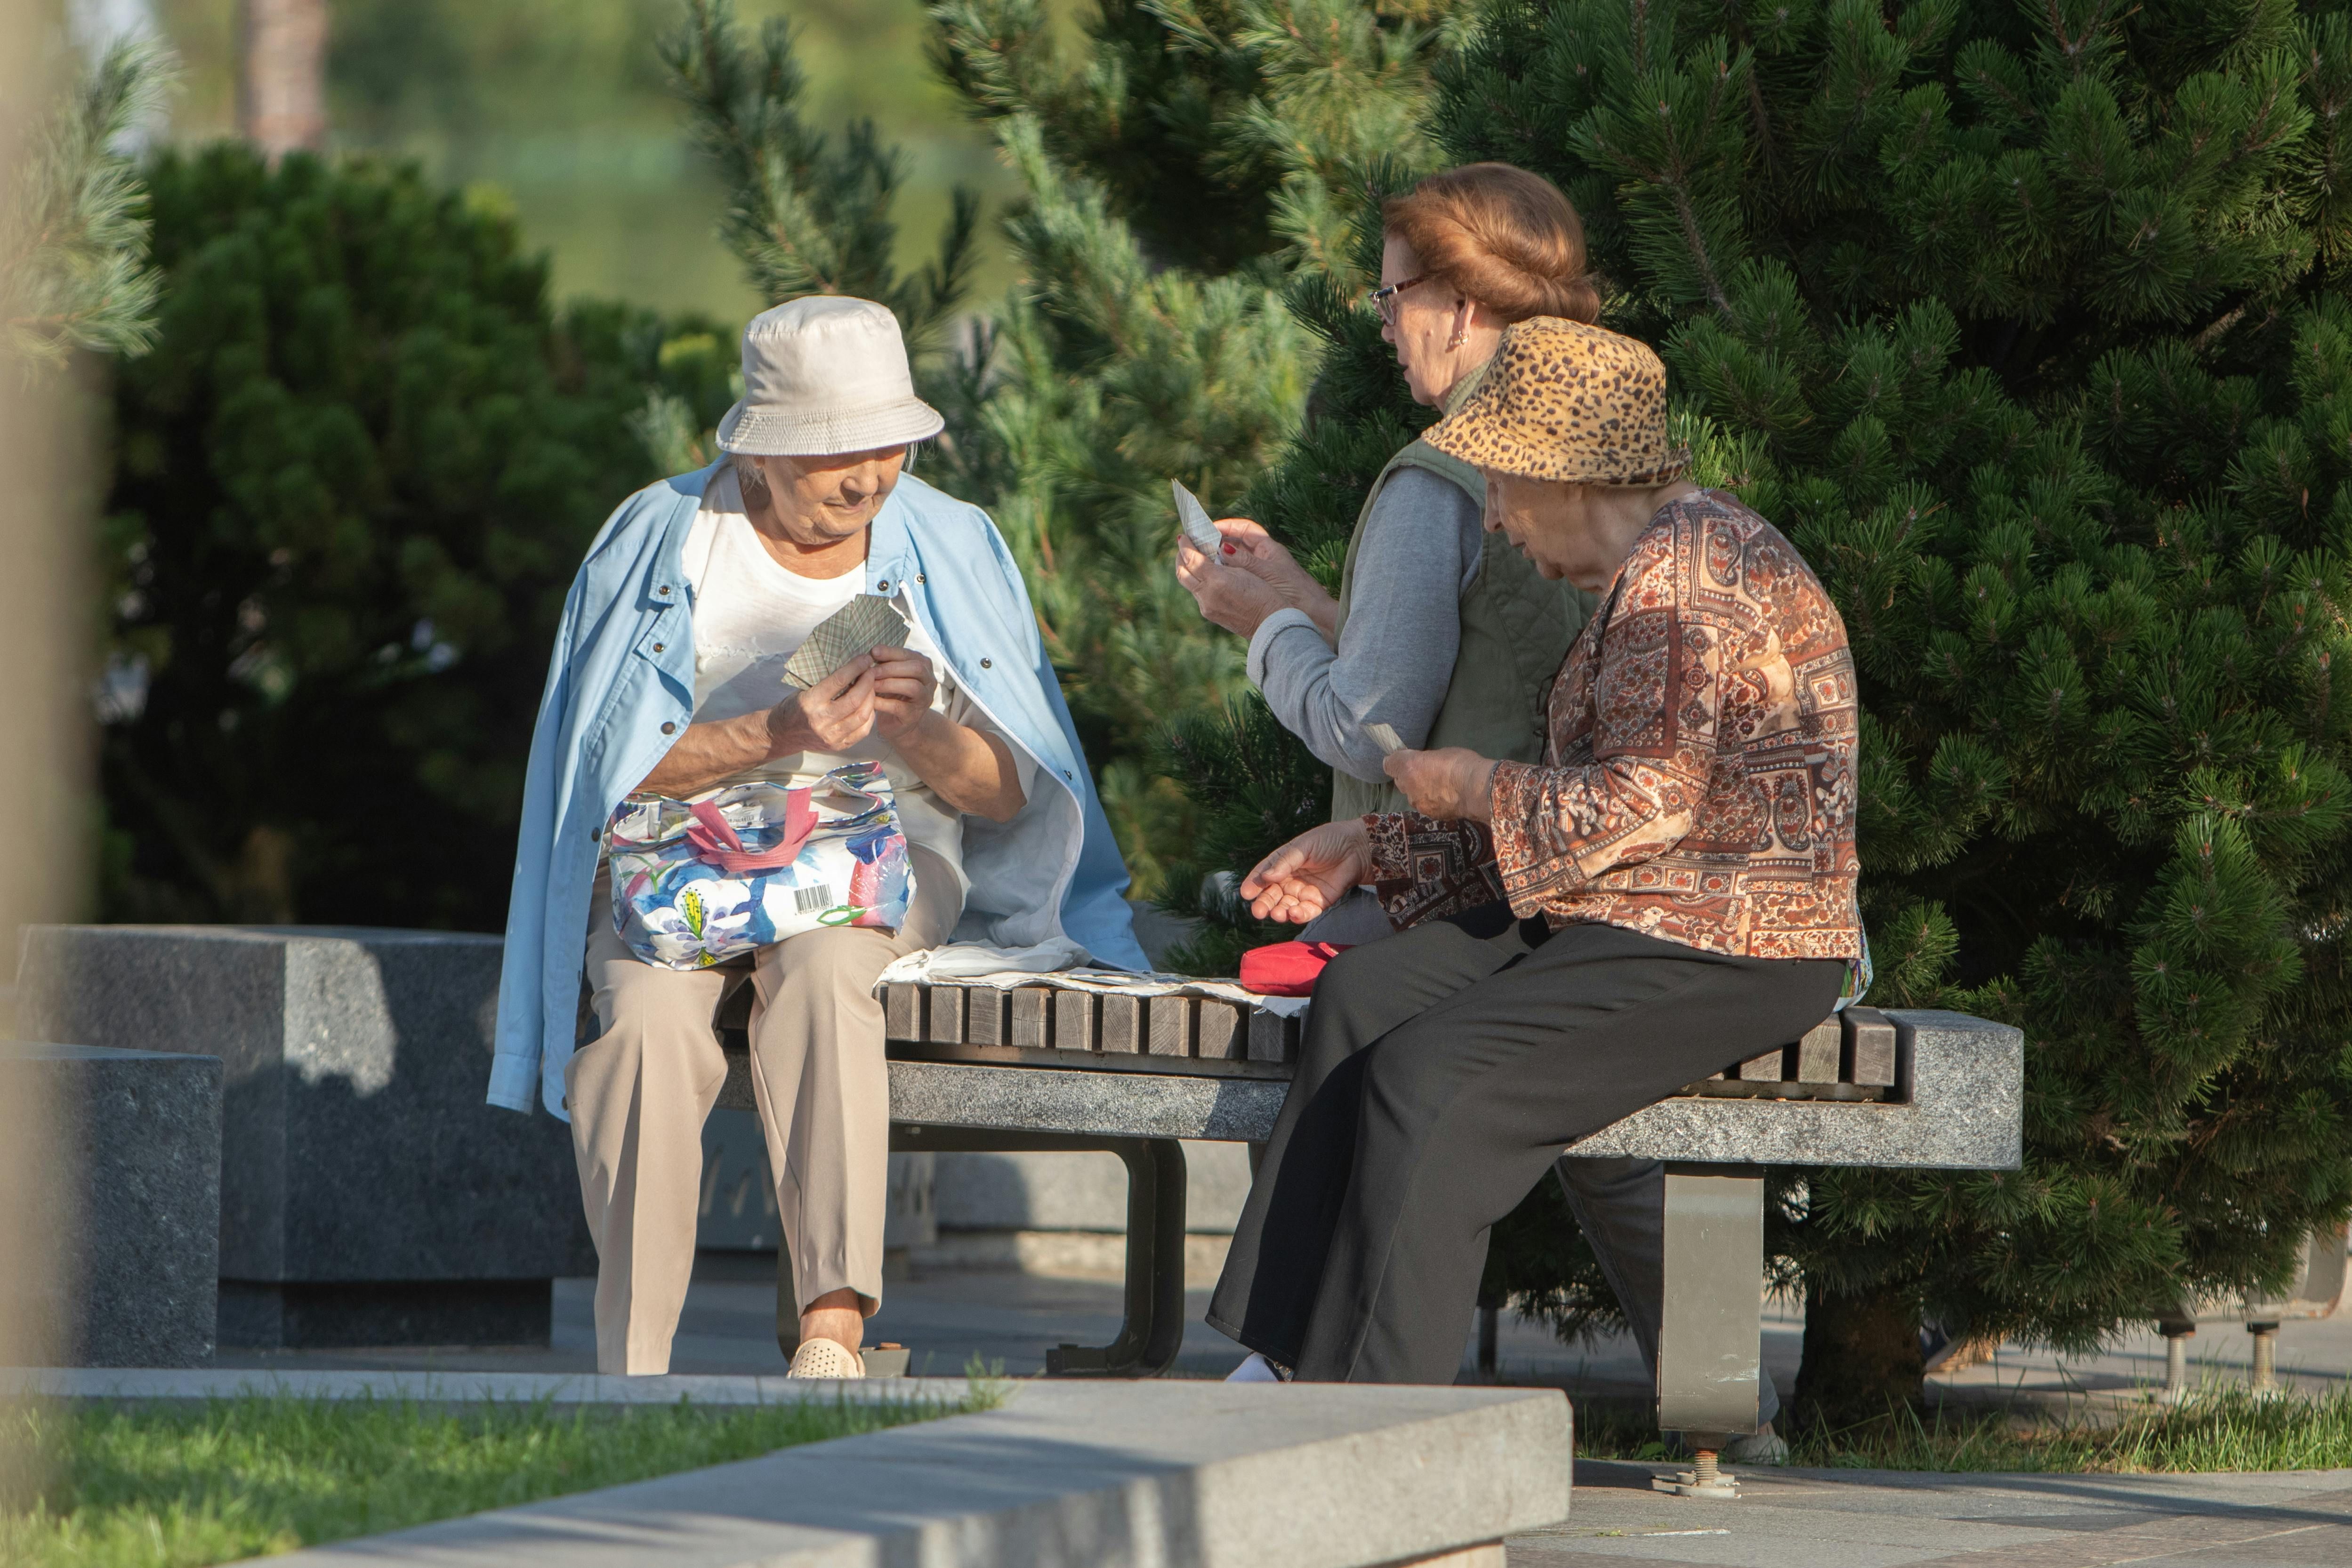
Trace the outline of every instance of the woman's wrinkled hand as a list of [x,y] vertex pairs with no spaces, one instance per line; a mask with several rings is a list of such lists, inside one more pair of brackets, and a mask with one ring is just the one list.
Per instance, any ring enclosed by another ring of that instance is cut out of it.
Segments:
[[841,753],[865,740],[875,728],[877,711],[875,661],[871,655],[860,654],[813,686],[793,693],[768,711],[771,758],[811,750]]
[[1295,838],[1261,862],[1240,884],[1240,892],[1256,918],[1301,925],[1319,915],[1368,877],[1371,864],[1369,831],[1360,818],[1318,826]]
[[1217,519],[1214,526],[1225,539],[1221,558],[1225,565],[1244,569],[1274,589],[1286,606],[1303,611],[1319,623],[1337,617],[1337,601],[1296,559],[1286,547],[1272,538],[1264,528],[1253,519],[1236,517]]
[[1262,622],[1285,605],[1284,600],[1273,586],[1249,569],[1227,565],[1213,559],[1180,536],[1177,549],[1177,573],[1182,585],[1193,595],[1205,620],[1244,637],[1253,637]]
[[885,645],[872,650],[874,685],[874,727],[884,738],[894,742],[931,714],[938,684],[936,672],[929,659],[909,650]]
[[1448,747],[1428,751],[1402,749],[1389,755],[1383,761],[1384,770],[1420,814],[1436,821],[1472,820],[1485,821],[1491,818],[1490,788],[1496,762],[1465,747]]

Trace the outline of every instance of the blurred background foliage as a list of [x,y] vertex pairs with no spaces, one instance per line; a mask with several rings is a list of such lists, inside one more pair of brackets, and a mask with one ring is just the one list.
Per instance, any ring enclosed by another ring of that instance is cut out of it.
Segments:
[[[723,201],[720,182],[694,154],[652,41],[677,18],[676,0],[331,0],[329,74],[331,149],[416,158],[435,183],[472,190],[478,203],[509,203],[527,247],[550,251],[555,297],[591,296],[740,320],[762,304],[730,256],[709,240]],[[927,253],[949,215],[949,188],[961,181],[1002,202],[1015,185],[925,60],[926,20],[918,0],[746,0],[749,21],[790,15],[809,86],[812,120],[829,127],[868,117],[905,152],[911,168],[900,215],[908,255]],[[184,83],[171,110],[169,138],[189,145],[236,133],[236,0],[150,0],[158,29],[184,60]],[[1004,248],[992,238],[982,247],[980,285],[992,293],[1010,280]]]
[[[237,129],[237,11],[231,0],[86,0],[85,12],[144,16],[184,58],[185,88],[150,131],[167,306],[162,346],[119,378],[121,442],[105,569],[116,592],[100,708],[108,737],[106,913],[116,918],[262,918],[496,926],[526,694],[543,677],[546,612],[603,514],[634,486],[707,461],[742,319],[797,293],[829,289],[888,300],[907,321],[924,387],[950,420],[925,476],[992,511],[1021,562],[1140,897],[1199,880],[1201,818],[1155,749],[1161,727],[1246,701],[1240,642],[1208,629],[1171,571],[1172,476],[1228,510],[1299,427],[1318,346],[1290,308],[1295,286],[1351,295],[1368,280],[1351,243],[1370,165],[1424,166],[1431,69],[1469,13],[1458,0],[331,0],[324,145],[274,166],[220,149]],[[401,392],[357,373],[499,340],[516,360],[448,390],[451,410],[533,445],[530,452],[418,445]],[[309,733],[329,714],[352,735],[396,735],[347,786],[323,789],[265,737]],[[381,822],[459,821],[465,853],[379,863]],[[253,439],[254,406],[290,411],[268,442]],[[497,265],[441,267],[436,245]]]

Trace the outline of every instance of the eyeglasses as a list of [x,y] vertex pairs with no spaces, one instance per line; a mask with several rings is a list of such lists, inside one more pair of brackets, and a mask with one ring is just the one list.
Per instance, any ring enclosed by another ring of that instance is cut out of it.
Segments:
[[1402,291],[1430,280],[1431,275],[1423,274],[1370,290],[1367,297],[1379,313],[1385,324],[1391,327],[1396,326],[1398,307],[1397,296]]

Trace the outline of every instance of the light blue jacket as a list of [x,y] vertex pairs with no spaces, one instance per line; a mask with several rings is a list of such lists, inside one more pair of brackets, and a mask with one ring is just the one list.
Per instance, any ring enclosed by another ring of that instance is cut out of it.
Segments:
[[[562,1119],[563,1071],[573,1047],[590,894],[604,827],[614,807],[644,779],[690,721],[695,691],[692,605],[681,552],[715,467],[653,485],[625,501],[597,536],[568,595],[532,742],[507,931],[488,1103],[528,1113],[534,1098]],[[1016,565],[986,513],[904,476],[871,526],[866,590],[882,595],[903,593],[959,685],[1039,766],[1039,787],[1008,824],[967,818],[963,853],[971,894],[954,938],[1016,947],[1066,935],[1105,967],[1148,969],[1123,894],[1129,879],[1108,828]]]

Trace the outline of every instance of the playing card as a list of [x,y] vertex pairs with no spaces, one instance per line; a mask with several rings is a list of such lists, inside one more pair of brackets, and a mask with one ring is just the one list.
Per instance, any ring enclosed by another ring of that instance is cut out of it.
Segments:
[[1171,488],[1183,535],[1197,549],[1209,556],[1213,561],[1219,559],[1223,538],[1215,528],[1205,507],[1192,493],[1179,481],[1171,480]]
[[1394,727],[1383,723],[1370,723],[1364,727],[1366,734],[1379,746],[1386,756],[1405,747]]
[[859,594],[814,629],[787,663],[782,676],[785,683],[804,690],[840,669],[845,664],[878,645],[902,646],[908,625],[890,600],[878,595]]

